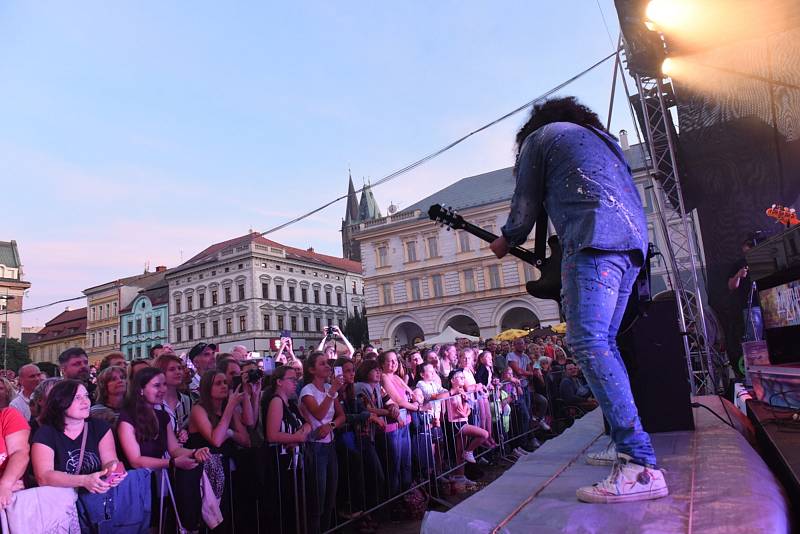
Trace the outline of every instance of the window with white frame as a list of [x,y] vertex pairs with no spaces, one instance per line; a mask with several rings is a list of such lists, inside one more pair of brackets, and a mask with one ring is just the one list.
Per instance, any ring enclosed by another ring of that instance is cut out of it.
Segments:
[[442,297],[444,294],[443,282],[443,278],[441,274],[435,274],[431,276],[431,281],[432,291],[433,297]]
[[377,258],[377,267],[384,267],[389,265],[388,256],[388,246],[389,245],[385,244],[378,245],[376,250]]
[[381,285],[382,303],[385,305],[392,304],[392,286],[389,282]]
[[467,252],[471,251],[470,240],[470,234],[464,231],[458,231],[459,252]]
[[497,289],[501,287],[501,283],[500,266],[496,264],[488,266],[489,282],[489,287],[492,289]]
[[413,278],[409,280],[410,296],[410,300],[417,301],[421,300],[421,295],[420,278]]
[[404,243],[405,247],[406,257],[406,262],[417,262],[416,244],[416,240],[409,240]]
[[435,258],[439,257],[438,244],[438,237],[434,235],[426,237],[426,239],[428,254],[428,258]]
[[462,274],[463,274],[464,290],[466,292],[473,292],[476,290],[475,277],[474,270],[470,268],[464,270]]

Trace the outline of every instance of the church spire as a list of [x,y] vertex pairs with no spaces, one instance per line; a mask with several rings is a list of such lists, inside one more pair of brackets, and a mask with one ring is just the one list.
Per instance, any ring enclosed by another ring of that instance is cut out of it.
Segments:
[[359,205],[352,179],[352,175],[349,169],[349,180],[345,221],[346,223],[358,222],[359,218]]
[[368,181],[364,186],[358,208],[359,212],[359,220],[362,221],[376,219],[382,216],[371,189],[371,186]]

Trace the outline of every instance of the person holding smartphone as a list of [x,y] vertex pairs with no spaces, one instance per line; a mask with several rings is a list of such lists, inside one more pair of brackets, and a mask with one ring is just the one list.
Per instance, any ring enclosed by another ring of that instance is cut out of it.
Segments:
[[256,414],[255,410],[258,405],[258,391],[255,390],[252,385],[248,386],[247,381],[247,377],[242,374],[241,365],[239,361],[232,358],[224,358],[217,363],[217,370],[226,375],[227,382],[233,391],[240,386],[244,394],[240,408],[241,412],[242,421],[246,427],[253,428],[256,423]]
[[[235,455],[237,446],[249,447],[250,439],[239,409],[244,399],[243,387],[230,388],[225,374],[213,368],[202,376],[199,387],[199,402],[193,407],[190,415],[188,449],[209,447],[211,457],[204,462],[204,469],[210,480],[212,487],[222,486],[223,490],[220,504],[224,522],[218,527],[224,532],[230,529],[232,519],[230,473],[230,458]],[[200,516],[200,509],[191,511]],[[199,483],[195,488],[199,494]]]
[[337,347],[336,338],[341,339],[347,350],[347,352],[341,356],[352,360],[355,351],[354,347],[344,335],[338,326],[332,325],[327,327],[326,328],[326,336],[323,337],[317,348],[318,351],[324,351],[329,360],[333,360],[337,359]]
[[338,468],[333,436],[334,429],[342,426],[345,421],[345,414],[338,400],[339,391],[344,385],[342,378],[333,378],[330,384],[332,369],[323,352],[314,352],[306,359],[304,370],[305,385],[300,392],[301,412],[313,429],[305,449],[305,467],[308,473],[315,473],[307,478],[308,520],[307,531],[314,534],[328,530],[333,525],[338,479]]
[[[49,395],[41,418],[42,423],[34,436],[31,452],[31,459],[36,480],[40,486],[82,488],[91,493],[105,493],[125,479],[125,471],[119,472],[114,437],[109,425],[102,421],[90,418],[90,396],[83,383],[72,379],[64,379],[54,385]],[[78,462],[83,434],[87,432],[82,462]],[[119,473],[114,477],[107,476],[113,472]]]

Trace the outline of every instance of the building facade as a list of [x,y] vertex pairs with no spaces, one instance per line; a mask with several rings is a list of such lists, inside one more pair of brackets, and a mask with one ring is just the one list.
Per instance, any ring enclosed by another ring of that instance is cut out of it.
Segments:
[[120,317],[121,344],[120,349],[125,356],[127,360],[131,360],[149,357],[150,349],[154,346],[168,343],[169,322],[168,318],[169,314],[168,305],[169,289],[167,281],[162,278],[135,297],[131,304],[121,310]]
[[25,290],[31,287],[30,283],[23,280],[23,270],[16,241],[0,241],[0,338],[5,337],[21,340],[22,336],[22,314],[24,295]]
[[347,318],[356,309],[363,311],[363,286],[360,263],[349,260],[317,253],[312,249],[297,249],[266,239],[256,232],[210,246],[180,266],[169,271],[166,277],[169,287],[169,341],[178,350],[186,351],[200,341],[217,343],[222,351],[228,351],[235,345],[245,345],[251,351],[269,350],[270,341],[281,336],[281,332],[287,330],[291,333],[295,347],[316,345],[324,335],[324,328],[329,325],[343,326]]
[[85,348],[91,362],[96,363],[110,352],[120,351],[121,347],[120,322],[120,310],[128,306],[141,291],[159,279],[163,279],[166,268],[159,266],[155,273],[149,272],[117,280],[89,288],[83,291],[87,298],[87,323]]
[[[355,236],[361,242],[370,340],[373,344],[384,347],[413,344],[438,334],[449,326],[464,334],[490,337],[507,328],[532,327],[560,322],[556,303],[529,297],[524,284],[538,275],[536,270],[512,257],[499,260],[489,251],[488,244],[463,231],[451,231],[430,221],[426,215],[430,204],[439,203],[457,208],[464,218],[495,234],[505,220],[514,182],[510,168],[464,179],[394,215],[362,224]],[[530,241],[524,245],[532,248],[534,242]]]
[[85,347],[86,340],[87,308],[73,309],[68,308],[49,321],[45,325],[36,335],[36,339],[29,343],[29,356],[33,363],[49,362],[57,365],[58,354],[71,347]]
[[[544,326],[561,322],[556,302],[537,299],[526,294],[525,282],[539,278],[538,270],[511,256],[498,261],[485,242],[463,231],[450,231],[433,223],[426,215],[430,205],[437,203],[456,208],[465,219],[496,235],[507,218],[515,183],[511,167],[463,179],[398,213],[359,224],[352,235],[360,243],[364,277],[366,305],[371,343],[385,347],[412,344],[438,334],[449,326],[464,334],[491,337],[506,329]],[[650,176],[645,167],[644,153],[639,146],[629,147],[623,131],[621,143],[634,171],[634,176],[647,216],[651,242],[657,246],[663,242],[657,215],[653,208]],[[666,266],[659,256],[652,261],[652,288],[654,295],[667,289]],[[533,250],[533,231],[529,240],[521,246]]]

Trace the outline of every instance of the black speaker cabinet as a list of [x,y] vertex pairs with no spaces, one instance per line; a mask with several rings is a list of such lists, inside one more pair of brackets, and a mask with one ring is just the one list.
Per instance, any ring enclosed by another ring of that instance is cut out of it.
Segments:
[[676,303],[674,299],[652,301],[634,323],[624,321],[618,337],[618,344],[629,375],[633,394],[644,429],[649,433],[688,430],[694,430],[693,412],[690,403],[691,393],[686,359],[678,324]]

